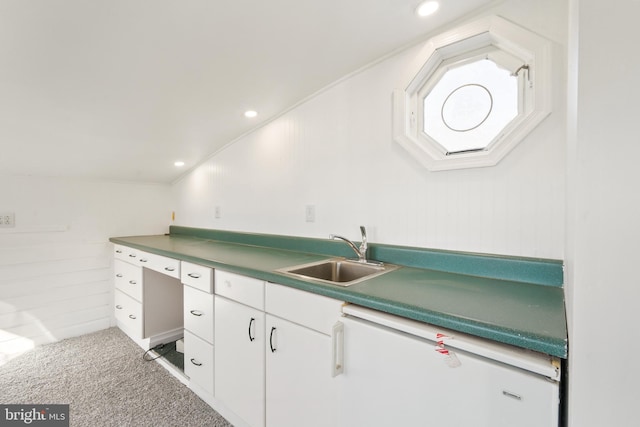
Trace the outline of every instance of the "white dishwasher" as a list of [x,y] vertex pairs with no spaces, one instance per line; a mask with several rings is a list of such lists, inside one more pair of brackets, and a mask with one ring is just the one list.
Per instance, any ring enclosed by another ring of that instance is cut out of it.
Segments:
[[343,307],[344,334],[341,420],[344,427],[432,426],[479,427],[537,427],[558,426],[560,367],[558,358],[498,343],[353,305]]

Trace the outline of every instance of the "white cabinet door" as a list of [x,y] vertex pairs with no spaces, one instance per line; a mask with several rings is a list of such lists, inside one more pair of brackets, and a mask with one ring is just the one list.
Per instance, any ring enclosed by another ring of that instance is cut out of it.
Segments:
[[454,351],[460,365],[448,364],[446,358],[436,350],[435,343],[352,318],[344,318],[344,370],[342,386],[341,426],[387,427],[391,425],[414,426],[434,425],[488,427],[549,427],[558,425],[558,384],[538,375],[460,351]]
[[332,377],[332,344],[329,336],[267,314],[266,340],[266,426],[271,427],[321,427],[336,426],[338,396],[337,379]]
[[265,414],[265,392],[264,379],[265,359],[264,312],[216,295],[215,300],[215,373],[214,377],[215,387],[215,397],[220,400],[231,410],[248,424],[253,427],[263,427]]

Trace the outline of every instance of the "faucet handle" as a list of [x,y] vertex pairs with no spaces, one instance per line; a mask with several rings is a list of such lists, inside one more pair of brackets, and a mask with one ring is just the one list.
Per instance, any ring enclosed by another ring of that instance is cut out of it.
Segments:
[[366,260],[367,242],[367,238],[365,226],[360,226],[361,236],[362,234],[362,239],[361,244],[359,250],[360,254],[360,258]]

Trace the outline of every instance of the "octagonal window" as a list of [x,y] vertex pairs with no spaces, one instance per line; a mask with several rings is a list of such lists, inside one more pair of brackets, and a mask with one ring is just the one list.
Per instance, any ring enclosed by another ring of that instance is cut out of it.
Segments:
[[430,170],[454,169],[495,165],[550,113],[551,98],[550,75],[550,42],[499,17],[487,17],[429,40],[426,59],[406,88],[394,90],[394,140],[403,146],[419,161]]
[[517,76],[488,58],[448,69],[423,99],[423,120],[422,131],[440,145],[449,155],[486,149],[492,142],[518,114],[519,97]]

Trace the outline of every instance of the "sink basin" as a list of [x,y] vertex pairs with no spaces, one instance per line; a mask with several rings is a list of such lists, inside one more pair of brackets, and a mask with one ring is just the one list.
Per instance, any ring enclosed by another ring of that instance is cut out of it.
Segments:
[[383,264],[365,263],[343,259],[330,259],[313,263],[284,268],[278,271],[307,280],[311,280],[343,286],[348,286],[359,282],[388,272],[399,268],[394,265]]

